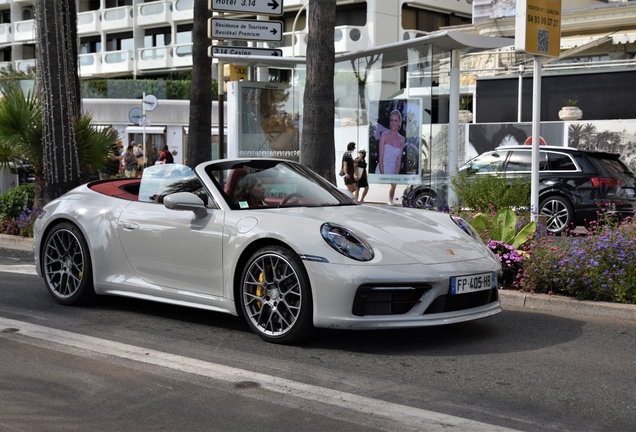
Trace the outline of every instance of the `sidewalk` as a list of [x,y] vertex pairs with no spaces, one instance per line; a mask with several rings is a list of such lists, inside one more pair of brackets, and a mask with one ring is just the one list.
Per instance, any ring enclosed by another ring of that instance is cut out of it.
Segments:
[[[548,311],[558,313],[568,313],[584,315],[590,315],[605,316],[629,320],[636,320],[636,305],[630,305],[589,301],[581,301],[566,297],[553,295],[551,296],[544,294],[532,294],[524,292],[505,290],[500,290],[499,293],[501,303],[503,308],[510,307],[528,308],[540,311]],[[0,248],[12,249],[24,251],[32,251],[33,238],[30,238],[0,234]]]
[[4,248],[25,251],[32,251],[33,238],[2,234],[0,234],[0,248]]

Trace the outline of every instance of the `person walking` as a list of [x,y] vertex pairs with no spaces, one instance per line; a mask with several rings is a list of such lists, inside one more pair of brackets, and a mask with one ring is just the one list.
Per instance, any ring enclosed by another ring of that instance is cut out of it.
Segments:
[[342,167],[345,174],[344,179],[345,185],[350,192],[354,193],[356,190],[355,167],[355,163],[353,158],[352,153],[355,148],[356,144],[354,142],[350,142],[347,146],[347,151],[343,154],[342,163]]
[[[356,165],[355,177],[357,181],[357,186],[354,194],[357,202],[361,204],[365,202],[364,201],[369,189],[369,186],[367,172],[366,150],[362,149],[358,153],[358,157],[354,161],[355,167]],[[361,189],[363,189],[362,195],[359,199],[359,194]]]
[[137,164],[132,144],[129,144],[126,150],[123,155],[123,162],[125,166],[124,175],[128,178],[136,178],[136,172]]

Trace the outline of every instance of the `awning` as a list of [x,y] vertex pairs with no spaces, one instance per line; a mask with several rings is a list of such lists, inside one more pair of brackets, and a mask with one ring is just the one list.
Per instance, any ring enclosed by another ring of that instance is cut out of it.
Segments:
[[[162,134],[164,133],[166,128],[165,127],[153,126],[146,126],[145,129],[145,133],[148,134]],[[144,133],[144,127],[142,126],[128,126],[126,129],[126,133],[133,133],[140,134]]]
[[[211,130],[211,135],[218,135],[219,131],[219,128],[217,127],[212,127]],[[183,129],[185,134],[189,134],[189,128],[188,126],[184,126]]]

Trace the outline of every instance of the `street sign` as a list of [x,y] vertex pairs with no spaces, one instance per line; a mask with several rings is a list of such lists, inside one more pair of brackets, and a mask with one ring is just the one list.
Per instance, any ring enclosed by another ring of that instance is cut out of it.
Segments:
[[129,118],[132,123],[136,125],[139,125],[141,120],[145,117],[142,110],[143,109],[135,107],[137,108],[132,108],[129,112]]
[[142,100],[142,106],[145,110],[146,111],[151,111],[155,109],[157,107],[158,103],[157,98],[153,95],[148,95],[144,96],[146,97]]
[[211,39],[259,41],[274,41],[278,42],[282,41],[283,32],[282,31],[282,21],[239,20],[213,18],[208,21],[208,37]]
[[212,46],[211,49],[213,55],[218,54],[224,54],[246,56],[267,56],[282,57],[283,53],[281,49],[267,49],[247,47],[239,47],[216,45],[218,46]]
[[277,15],[279,16],[283,14],[283,0],[208,0],[208,5],[209,9],[218,12],[245,12],[257,15]]
[[561,39],[561,0],[517,0],[516,5],[515,38],[515,51],[539,56],[556,57],[560,56]]

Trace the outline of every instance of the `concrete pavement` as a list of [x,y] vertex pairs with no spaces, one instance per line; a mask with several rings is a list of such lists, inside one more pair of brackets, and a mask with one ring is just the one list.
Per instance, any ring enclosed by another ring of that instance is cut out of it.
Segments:
[[[628,305],[603,302],[585,301],[581,301],[567,297],[554,295],[536,294],[506,290],[500,290],[499,293],[503,308],[510,307],[528,308],[538,311],[549,311],[557,313],[565,313],[572,314],[605,316],[636,321],[636,305]],[[0,234],[0,248],[13,249],[23,251],[32,251],[33,238],[30,238]]]

